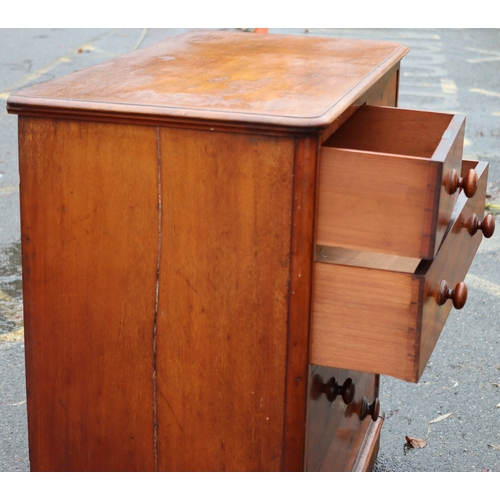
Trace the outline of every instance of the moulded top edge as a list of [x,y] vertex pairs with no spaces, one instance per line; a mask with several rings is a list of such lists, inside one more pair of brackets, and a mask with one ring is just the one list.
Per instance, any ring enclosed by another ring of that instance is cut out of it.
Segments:
[[398,43],[283,35],[255,35],[247,33],[208,31],[193,31],[176,36],[137,51],[15,93],[8,98],[7,105],[9,113],[30,114],[31,110],[66,114],[86,112],[112,116],[119,114],[134,115],[150,115],[156,117],[258,123],[270,125],[311,128],[321,128],[329,124],[379,79],[393,68],[410,49]]

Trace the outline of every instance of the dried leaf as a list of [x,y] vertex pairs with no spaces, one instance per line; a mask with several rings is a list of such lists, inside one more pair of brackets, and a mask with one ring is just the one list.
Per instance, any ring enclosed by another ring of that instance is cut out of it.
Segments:
[[427,437],[428,438],[430,432],[430,428],[431,424],[436,423],[449,417],[455,414],[453,412],[440,416],[428,422],[428,428],[426,437],[423,439],[410,437],[408,436],[405,437],[407,442],[404,447],[413,448],[424,448],[428,443]]
[[413,448],[424,448],[427,444],[427,439],[422,439],[406,436],[407,445],[408,445]]
[[442,415],[430,421],[429,424],[431,424],[436,423],[449,417],[455,414],[452,412],[444,415]]
[[500,450],[500,445],[496,445],[488,444],[488,447],[492,448],[496,450]]

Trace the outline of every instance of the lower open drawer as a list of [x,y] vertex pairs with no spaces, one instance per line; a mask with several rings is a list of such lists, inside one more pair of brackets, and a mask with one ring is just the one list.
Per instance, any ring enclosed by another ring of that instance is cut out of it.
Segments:
[[[488,163],[475,163],[478,179],[477,192],[471,199],[460,196],[443,242],[434,260],[430,261],[337,248],[319,247],[314,266],[314,281],[311,360],[313,364],[389,375],[417,383],[425,367],[452,307],[463,308],[467,292],[463,282],[482,238],[481,226],[478,222],[483,221],[488,167]],[[486,234],[492,230],[489,218],[483,230]]]

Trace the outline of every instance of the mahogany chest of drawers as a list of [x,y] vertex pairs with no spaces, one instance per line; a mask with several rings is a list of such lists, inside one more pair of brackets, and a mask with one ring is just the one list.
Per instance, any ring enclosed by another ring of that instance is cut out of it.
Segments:
[[400,44],[323,38],[193,31],[116,59],[10,96],[7,111],[18,114],[27,394],[31,470],[43,471],[268,471],[371,470],[376,457],[383,417],[377,395],[380,372],[416,382],[423,370],[452,305],[463,307],[467,291],[462,282],[482,236],[493,233],[493,221],[483,217],[487,164],[462,161],[464,117],[397,109],[399,62],[408,50]]

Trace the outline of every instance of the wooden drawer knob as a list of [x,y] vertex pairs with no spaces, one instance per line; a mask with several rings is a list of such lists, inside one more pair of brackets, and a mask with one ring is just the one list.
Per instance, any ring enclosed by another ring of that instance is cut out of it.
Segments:
[[469,198],[473,197],[476,192],[477,188],[477,174],[475,169],[470,169],[464,177],[459,176],[455,169],[452,169],[450,176],[449,194],[454,194],[459,188],[463,189],[466,197]]
[[494,233],[495,229],[495,220],[493,215],[491,214],[486,215],[482,222],[480,222],[476,214],[473,214],[470,219],[466,225],[470,235],[473,236],[477,233],[478,229],[482,231],[485,238],[491,238]]
[[463,282],[459,282],[454,289],[449,288],[448,283],[444,280],[442,280],[440,286],[438,298],[438,303],[440,306],[445,304],[448,299],[452,299],[453,305],[456,309],[462,309],[465,305],[467,298],[467,285]]
[[337,396],[341,396],[344,403],[347,405],[351,404],[353,402],[355,395],[355,384],[351,378],[346,379],[343,385],[341,387],[333,376],[328,383],[324,385],[323,390],[327,397],[328,401],[333,402]]
[[371,415],[373,421],[375,421],[379,418],[380,412],[380,402],[378,397],[371,403],[364,397],[363,397],[360,414],[360,420],[364,420],[368,415]]

